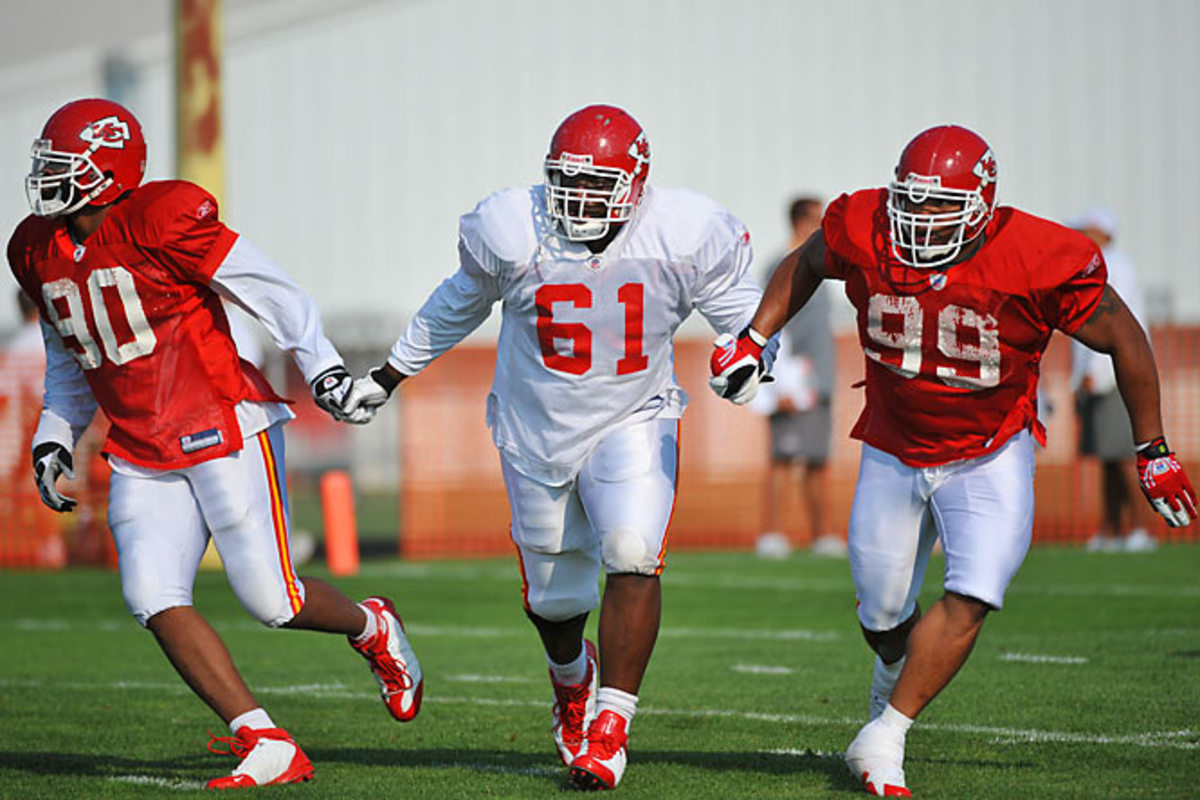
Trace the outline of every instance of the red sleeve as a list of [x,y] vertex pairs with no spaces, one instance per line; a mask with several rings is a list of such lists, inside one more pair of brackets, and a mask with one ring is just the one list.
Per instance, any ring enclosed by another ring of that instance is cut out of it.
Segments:
[[14,231],[8,243],[6,256],[12,273],[24,292],[37,302],[41,299],[35,293],[31,294],[27,279],[29,274],[28,263],[30,218],[26,218]]
[[846,280],[848,264],[843,256],[851,246],[847,229],[846,211],[851,197],[847,194],[842,194],[828,205],[822,220],[822,230],[826,244],[825,267],[827,276],[839,280]]
[[1061,276],[1057,283],[1041,291],[1039,301],[1046,319],[1052,326],[1068,334],[1074,333],[1088,320],[1100,301],[1107,279],[1107,268],[1099,248],[1083,235],[1063,228],[1065,235],[1061,242],[1055,242],[1048,258],[1049,268]]
[[149,207],[145,222],[147,230],[153,233],[155,250],[161,261],[181,278],[189,281],[207,284],[237,239],[237,235],[220,221],[216,199],[201,187],[182,181],[177,181]]

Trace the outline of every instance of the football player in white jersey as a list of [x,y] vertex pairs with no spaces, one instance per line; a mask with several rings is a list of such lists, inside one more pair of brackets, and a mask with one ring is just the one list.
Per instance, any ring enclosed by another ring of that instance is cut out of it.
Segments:
[[[523,580],[525,608],[545,647],[554,694],[553,735],[573,783],[584,789],[614,789],[625,770],[627,734],[659,626],[664,542],[676,490],[678,423],[688,399],[673,375],[673,334],[695,308],[723,335],[744,331],[761,294],[747,273],[752,253],[746,228],[730,212],[698,193],[646,185],[651,153],[642,127],[622,109],[597,104],[571,114],[555,131],[545,163],[545,183],[493,193],[460,219],[458,271],[435,290],[396,341],[385,364],[356,381],[343,407],[344,414],[381,406],[399,382],[413,376],[483,323],[498,300],[503,314],[493,386],[487,400],[487,420],[500,453]],[[600,605],[599,649],[582,637],[587,615]],[[597,584],[602,564],[607,576],[602,602]]]

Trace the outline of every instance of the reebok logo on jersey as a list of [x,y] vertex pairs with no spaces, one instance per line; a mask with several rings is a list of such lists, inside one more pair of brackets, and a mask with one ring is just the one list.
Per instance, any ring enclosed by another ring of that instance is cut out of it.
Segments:
[[223,441],[223,436],[220,430],[216,428],[211,428],[206,430],[190,434],[180,437],[180,444],[183,453],[191,453],[203,449],[221,444]]
[[1101,258],[1099,254],[1095,254],[1087,265],[1080,273],[1080,277],[1087,277],[1094,273],[1100,267]]
[[201,220],[214,211],[214,206],[211,200],[205,199],[200,206],[196,209],[195,214],[196,219]]

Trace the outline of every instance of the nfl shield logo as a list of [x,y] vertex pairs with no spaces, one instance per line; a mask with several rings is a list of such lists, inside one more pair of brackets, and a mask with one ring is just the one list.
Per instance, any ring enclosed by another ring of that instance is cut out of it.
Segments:
[[929,277],[929,281],[932,288],[937,291],[941,291],[946,285],[946,274],[939,272]]

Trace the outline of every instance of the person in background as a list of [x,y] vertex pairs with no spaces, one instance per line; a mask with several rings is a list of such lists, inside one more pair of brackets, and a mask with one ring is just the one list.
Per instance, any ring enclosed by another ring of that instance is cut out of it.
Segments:
[[422,674],[391,600],[374,596],[356,604],[324,580],[296,576],[290,553],[282,426],[294,416],[256,368],[238,357],[222,304],[227,299],[256,316],[309,382],[315,403],[340,421],[365,422],[369,414],[343,414],[340,407],[352,383],[341,357],[325,335],[314,300],[266,255],[219,220],[216,198],[197,185],[179,180],[143,183],[147,148],[139,121],[126,107],[104,99],[83,99],[66,104],[51,115],[35,143],[25,192],[33,213],[16,227],[6,252],[11,272],[39,310],[46,360],[42,414],[32,442],[33,477],[45,505],[58,512],[71,512],[77,503],[57,487],[59,476],[72,476],[77,440],[99,407],[111,423],[103,451],[111,470],[108,512],[126,605],[137,621],[150,631],[184,682],[229,726],[232,737],[215,737],[209,748],[238,758],[233,772],[208,781],[208,789],[228,789],[305,781],[313,776],[313,765],[289,733],[275,722],[250,691],[219,634],[193,606],[193,579],[210,536],[220,552],[231,587],[247,612],[267,627],[313,630],[344,635],[373,671],[389,714],[403,722],[413,718],[421,707]]
[[[1138,498],[1140,494],[1132,429],[1120,393],[1111,360],[1073,339],[1071,343],[1072,384],[1080,426],[1080,454],[1098,458],[1101,471],[1102,527],[1087,543],[1088,550],[1111,552],[1145,552],[1157,549],[1157,541],[1149,530],[1153,518],[1148,509]],[[1120,295],[1135,318],[1143,322],[1143,297],[1132,262],[1115,244],[1118,228],[1117,219],[1108,209],[1096,205],[1069,222],[1069,226],[1083,233],[1100,247],[1108,270],[1108,282]]]
[[[764,531],[759,544],[766,545],[776,536],[786,542],[780,510],[784,493],[796,487],[810,523],[805,536],[795,543],[817,554],[845,557],[846,547],[842,537],[829,531],[828,523],[828,459],[832,432],[831,403],[834,380],[834,346],[831,322],[831,297],[828,287],[823,287],[785,326],[781,334],[780,351],[772,371],[776,382],[764,384],[751,408],[768,415],[770,444],[768,476],[763,493],[763,515]],[[795,249],[820,227],[824,203],[818,196],[800,196],[788,204],[791,238],[785,251],[766,262],[773,267],[785,253]]]

